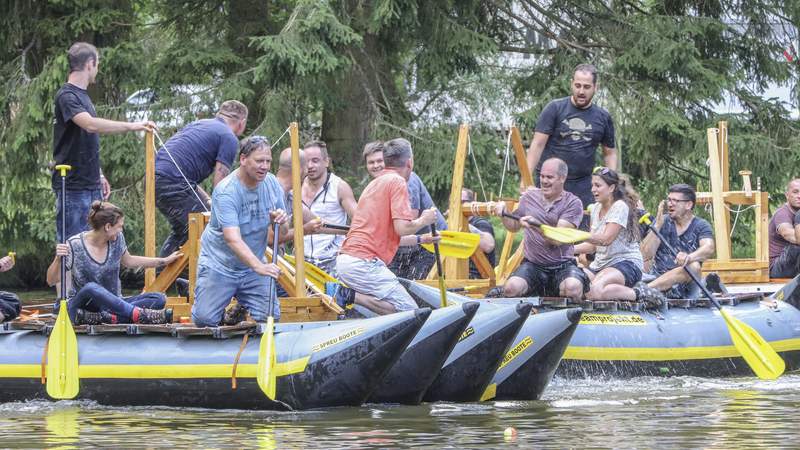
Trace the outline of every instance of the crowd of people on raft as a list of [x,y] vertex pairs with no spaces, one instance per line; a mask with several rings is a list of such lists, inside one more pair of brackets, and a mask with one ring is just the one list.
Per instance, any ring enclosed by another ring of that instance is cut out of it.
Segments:
[[[145,293],[131,297],[121,297],[119,268],[163,267],[181,257],[180,248],[188,238],[188,215],[193,212],[210,212],[210,221],[202,234],[192,321],[198,326],[216,326],[242,318],[226,308],[234,297],[241,312],[260,322],[271,315],[279,319],[280,268],[265,258],[266,247],[277,238],[280,244],[293,240],[289,211],[293,195],[301,195],[303,210],[304,258],[340,280],[334,296],[343,307],[355,303],[379,315],[418,307],[397,278],[419,279],[427,276],[435,262],[434,255],[421,246],[441,239],[430,229],[445,230],[448,224],[415,170],[412,144],[403,138],[368,143],[362,152],[365,168],[371,179],[357,200],[348,182],[333,173],[326,143],[312,140],[300,151],[301,193],[292,192],[292,149],[284,149],[272,174],[272,144],[262,135],[239,140],[246,128],[248,108],[234,99],[223,102],[214,118],[194,121],[161,144],[156,160],[156,204],[172,229],[156,259],[129,254],[123,233],[124,212],[107,201],[111,189],[99,166],[99,134],[158,129],[151,121],[121,122],[98,118],[86,88],[95,81],[100,60],[96,47],[78,42],[68,50],[69,78],[55,97],[54,163],[72,165],[64,181],[56,170],[51,181],[56,198],[57,241],[55,257],[47,272],[48,284],[59,285],[62,257],[67,270],[68,313],[74,324],[172,322],[163,293]],[[554,296],[575,299],[632,301],[656,308],[668,298],[693,298],[698,290],[683,267],[699,274],[702,263],[716,253],[711,225],[693,213],[697,202],[694,188],[682,183],[672,185],[659,205],[653,226],[677,252],[676,256],[651,229],[638,223],[644,209],[629,180],[617,171],[614,125],[608,112],[591,101],[597,88],[597,72],[593,65],[581,64],[573,72],[570,96],[551,101],[540,114],[527,155],[528,168],[538,184],[523,191],[514,211],[506,211],[507,202],[492,202],[492,212],[509,232],[523,230],[523,260],[495,295],[508,296]],[[800,178],[787,183],[786,200],[769,223],[770,276],[794,277],[800,270]],[[474,214],[469,220],[469,230],[480,235],[479,250],[495,265],[495,231],[490,221]],[[554,241],[542,234],[541,225],[589,230],[589,238],[576,245]],[[12,293],[0,292],[0,321],[12,319],[20,312],[19,300]],[[0,272],[12,269],[13,257],[0,258]],[[475,193],[464,188],[461,201],[474,205]],[[199,185],[210,176],[213,190],[210,196]],[[598,146],[604,166],[594,167]],[[272,224],[279,224],[280,236],[273,236]],[[471,277],[481,276],[474,264],[470,268]],[[178,289],[185,291],[187,283],[179,278]]]

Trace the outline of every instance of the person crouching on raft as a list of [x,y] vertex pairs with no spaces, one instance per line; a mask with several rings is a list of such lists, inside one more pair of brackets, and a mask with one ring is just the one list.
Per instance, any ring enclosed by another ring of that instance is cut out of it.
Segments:
[[[183,255],[176,251],[166,257],[155,258],[131,255],[128,251],[123,233],[124,215],[120,208],[108,202],[95,201],[91,204],[88,220],[91,230],[82,232],[69,238],[66,244],[57,244],[55,257],[47,271],[47,283],[52,286],[60,282],[60,256],[65,256],[65,264],[71,278],[68,289],[68,314],[73,324],[128,323],[161,324],[172,322],[172,309],[165,310],[166,298],[163,293],[144,293],[125,298],[121,297],[121,285],[119,275],[120,265],[129,268],[153,268],[167,265]],[[61,305],[56,301],[55,312]]]
[[643,267],[643,261],[639,245],[641,238],[637,221],[636,202],[627,192],[627,183],[614,171],[605,167],[599,167],[594,170],[591,190],[596,202],[592,205],[590,220],[591,237],[584,242],[575,246],[575,254],[587,254],[594,253],[595,257],[585,272],[591,281],[590,290],[587,294],[588,300],[613,300],[642,301],[649,300],[652,306],[658,306],[658,298],[652,295],[658,292],[641,283]]

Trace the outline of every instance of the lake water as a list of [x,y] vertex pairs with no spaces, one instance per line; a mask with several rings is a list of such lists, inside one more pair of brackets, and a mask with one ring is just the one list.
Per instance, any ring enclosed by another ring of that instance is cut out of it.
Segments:
[[[255,412],[251,411],[160,408],[109,408],[89,402],[51,402],[43,401],[0,404],[0,448],[28,448],[143,447],[297,449],[430,447],[475,448],[515,447],[520,448],[610,447],[665,448],[757,448],[796,447],[797,426],[793,419],[800,406],[800,375],[785,375],[775,382],[760,381],[754,378],[710,379],[687,377],[665,378],[638,378],[627,380],[553,380],[541,401],[523,402],[491,402],[471,404],[436,403],[410,407],[378,404],[354,408],[343,408],[298,412]],[[516,436],[504,436],[507,427],[516,428]]]

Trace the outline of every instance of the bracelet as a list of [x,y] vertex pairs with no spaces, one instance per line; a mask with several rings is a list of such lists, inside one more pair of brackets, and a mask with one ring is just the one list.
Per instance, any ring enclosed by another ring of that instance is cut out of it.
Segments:
[[421,245],[421,239],[420,235],[416,235],[416,237],[417,245]]

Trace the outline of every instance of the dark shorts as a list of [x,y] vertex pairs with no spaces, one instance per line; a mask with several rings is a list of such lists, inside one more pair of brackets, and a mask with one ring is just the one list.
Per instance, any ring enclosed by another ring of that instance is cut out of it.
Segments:
[[[632,287],[642,279],[642,272],[632,261],[622,261],[606,267],[604,268],[613,268],[620,272],[623,276],[625,286]],[[592,270],[596,275],[599,271]]]
[[790,244],[783,248],[783,250],[779,256],[770,263],[770,277],[775,278],[794,278],[800,271],[800,245]]
[[560,264],[552,266],[543,266],[535,264],[525,259],[524,258],[520,265],[511,275],[525,279],[528,285],[529,289],[524,295],[536,295],[548,297],[556,297],[560,296],[559,286],[566,278],[574,278],[582,282],[584,294],[589,291],[590,282],[583,270],[579,268],[574,260],[566,261]]

